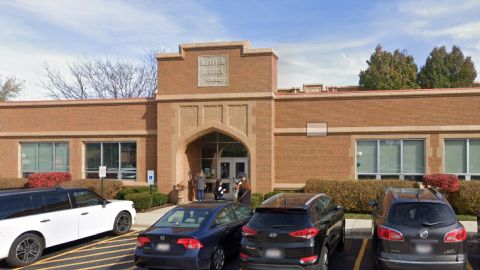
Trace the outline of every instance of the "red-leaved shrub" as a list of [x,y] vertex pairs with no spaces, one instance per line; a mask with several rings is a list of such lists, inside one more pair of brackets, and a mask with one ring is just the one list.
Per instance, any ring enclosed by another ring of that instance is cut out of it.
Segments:
[[44,188],[55,187],[59,186],[60,183],[66,182],[71,180],[71,176],[69,173],[61,172],[49,172],[47,173],[35,173],[29,176],[28,179],[28,187],[33,188]]
[[456,192],[460,190],[460,182],[459,178],[455,175],[447,174],[433,174],[431,175],[426,175],[423,180],[423,183],[425,187],[433,187],[437,189],[441,192],[447,194]]

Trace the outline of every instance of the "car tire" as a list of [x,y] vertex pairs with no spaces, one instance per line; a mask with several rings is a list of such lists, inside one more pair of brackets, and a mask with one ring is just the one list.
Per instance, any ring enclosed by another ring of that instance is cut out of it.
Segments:
[[41,257],[44,247],[44,242],[41,236],[31,233],[25,233],[17,238],[12,244],[10,249],[8,258],[6,258],[6,262],[13,267],[21,267],[26,266],[35,262]]
[[213,270],[222,270],[225,264],[226,258],[225,252],[222,246],[216,246],[213,250],[212,252],[210,265],[210,269]]
[[119,213],[115,219],[113,227],[113,233],[118,236],[121,235],[125,234],[130,231],[132,224],[132,219],[131,215],[127,212],[123,211]]
[[324,246],[321,251],[319,258],[319,269],[322,270],[328,270],[329,264],[329,250],[327,246]]
[[346,238],[345,223],[346,222],[343,222],[342,229],[342,231],[339,242],[338,241],[337,250],[339,251],[343,251],[345,247]]

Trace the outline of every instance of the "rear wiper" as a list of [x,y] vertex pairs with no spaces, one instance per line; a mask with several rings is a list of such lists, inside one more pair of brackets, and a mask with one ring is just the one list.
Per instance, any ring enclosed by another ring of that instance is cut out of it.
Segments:
[[275,225],[271,227],[276,228],[283,228],[290,227],[294,227],[294,225]]
[[422,222],[422,225],[428,227],[429,227],[441,224],[444,222],[442,221],[438,221],[440,222],[432,222],[434,223],[426,222]]

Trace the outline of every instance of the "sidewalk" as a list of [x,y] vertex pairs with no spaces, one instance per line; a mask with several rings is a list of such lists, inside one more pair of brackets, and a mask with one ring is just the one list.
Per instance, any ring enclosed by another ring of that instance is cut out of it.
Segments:
[[[372,220],[362,219],[346,219],[346,238],[359,239],[370,238],[372,230]],[[143,230],[149,227],[160,218],[169,211],[176,206],[170,206],[163,208],[159,209],[149,212],[141,213],[137,213],[136,222],[132,228],[136,230]],[[477,221],[461,221],[468,233],[469,237],[475,237],[477,234]]]

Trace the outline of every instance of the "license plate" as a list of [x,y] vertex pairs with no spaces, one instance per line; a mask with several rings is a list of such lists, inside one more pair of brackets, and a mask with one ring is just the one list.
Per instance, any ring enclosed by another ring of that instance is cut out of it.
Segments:
[[433,249],[431,245],[429,244],[417,244],[415,248],[415,249],[417,253],[424,254],[431,253]]
[[161,244],[157,244],[157,250],[161,252],[168,252],[170,249],[170,244],[166,243],[159,243]]
[[278,249],[267,249],[265,252],[265,257],[270,258],[280,258],[281,256],[281,251]]

